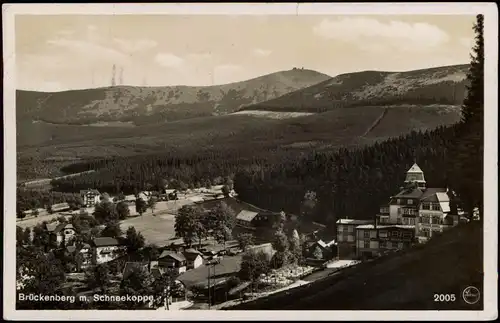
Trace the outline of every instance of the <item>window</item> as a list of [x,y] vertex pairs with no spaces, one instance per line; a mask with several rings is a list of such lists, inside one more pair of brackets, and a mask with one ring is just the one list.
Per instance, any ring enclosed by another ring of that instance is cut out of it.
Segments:
[[410,232],[404,232],[402,235],[403,239],[411,239],[412,235],[412,233]]
[[380,241],[379,243],[379,247],[382,248],[387,248],[387,243],[384,241]]
[[387,238],[388,234],[387,231],[380,231],[379,233],[379,237],[383,238]]
[[433,211],[441,211],[441,209],[439,204],[434,203],[433,205],[432,203],[432,207],[431,207]]
[[365,238],[369,238],[370,236],[370,232],[368,230],[364,230],[363,233],[363,237]]
[[422,203],[422,209],[425,210],[430,210],[430,204],[428,203]]
[[442,221],[440,217],[438,216],[433,216],[432,219],[432,223],[435,224],[442,224]]
[[364,241],[360,240],[362,241],[359,241],[359,247],[361,248],[365,248],[365,244]]
[[401,199],[397,199],[397,204],[400,205],[401,203]]
[[346,225],[342,226],[344,232],[348,232],[348,227],[349,226]]
[[413,200],[412,199],[408,199],[407,202],[408,205],[412,205],[413,204]]
[[398,238],[400,234],[400,232],[398,231],[393,231],[392,230],[391,235],[393,238]]

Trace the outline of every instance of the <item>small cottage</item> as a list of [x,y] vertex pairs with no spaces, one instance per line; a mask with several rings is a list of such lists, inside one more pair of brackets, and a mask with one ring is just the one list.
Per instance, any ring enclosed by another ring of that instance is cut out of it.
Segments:
[[203,264],[203,259],[202,254],[198,251],[194,249],[186,249],[183,253],[183,254],[186,259],[186,264],[187,270],[197,268]]
[[178,274],[184,273],[187,269],[187,260],[185,256],[181,253],[165,250],[160,255],[158,259],[158,267],[173,271]]
[[55,239],[58,247],[63,241],[67,242],[72,238],[75,236],[76,232],[72,224],[68,223],[62,223],[54,222],[52,223],[48,223],[46,226],[47,231],[48,231],[51,238]]

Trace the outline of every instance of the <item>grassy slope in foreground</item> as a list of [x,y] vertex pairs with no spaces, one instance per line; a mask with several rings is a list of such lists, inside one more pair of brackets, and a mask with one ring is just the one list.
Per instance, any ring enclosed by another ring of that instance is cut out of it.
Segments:
[[[369,263],[363,263],[338,274],[315,282],[308,285],[226,309],[235,310],[430,310],[483,310],[483,297],[474,305],[466,304],[462,298],[462,290],[468,286],[476,286],[483,296],[483,231],[480,223],[475,222],[470,224],[464,224],[448,231],[424,245],[420,245],[412,249],[384,257]],[[434,302],[434,294],[455,294],[456,302]]]

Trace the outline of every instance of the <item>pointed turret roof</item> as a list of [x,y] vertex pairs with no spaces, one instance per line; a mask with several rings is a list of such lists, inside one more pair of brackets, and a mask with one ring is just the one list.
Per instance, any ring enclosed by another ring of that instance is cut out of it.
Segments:
[[412,167],[406,172],[408,173],[423,173],[422,169],[415,163],[414,163]]
[[420,168],[415,162],[412,167],[408,170],[406,175],[405,184],[412,183],[418,183],[425,184],[425,181],[424,174],[421,168]]

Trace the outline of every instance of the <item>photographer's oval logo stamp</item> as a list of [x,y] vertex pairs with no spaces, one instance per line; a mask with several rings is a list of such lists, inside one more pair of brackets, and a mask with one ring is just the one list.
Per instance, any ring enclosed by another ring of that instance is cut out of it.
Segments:
[[463,299],[466,303],[471,305],[475,304],[479,301],[480,297],[480,293],[478,289],[475,287],[471,286],[464,288],[462,295]]

